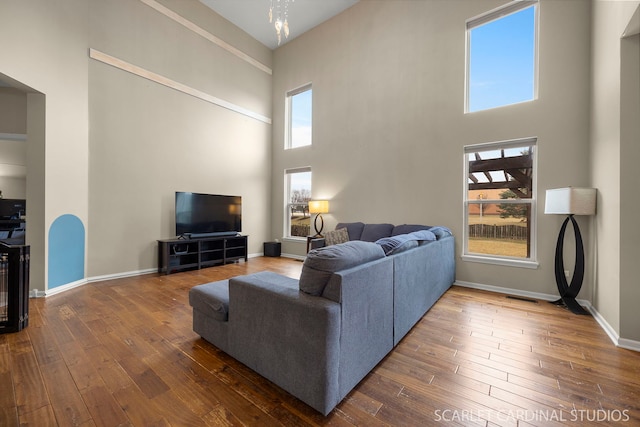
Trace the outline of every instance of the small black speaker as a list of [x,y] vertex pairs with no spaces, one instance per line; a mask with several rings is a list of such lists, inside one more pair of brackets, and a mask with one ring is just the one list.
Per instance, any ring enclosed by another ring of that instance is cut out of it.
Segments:
[[269,257],[279,257],[281,254],[281,243],[279,242],[265,242],[264,244],[263,253],[264,251],[264,256]]

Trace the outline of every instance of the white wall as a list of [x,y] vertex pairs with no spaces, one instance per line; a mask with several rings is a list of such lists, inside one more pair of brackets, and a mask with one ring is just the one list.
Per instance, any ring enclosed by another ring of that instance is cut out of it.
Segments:
[[[555,241],[563,218],[543,215],[545,189],[565,186],[584,186],[589,184],[589,152],[590,2],[542,1],[540,8],[540,52],[539,99],[533,102],[464,115],[465,20],[502,5],[503,1],[407,1],[364,1],[308,33],[276,50],[274,55],[273,222],[274,237],[282,237],[283,194],[281,173],[286,168],[311,165],[313,173],[313,196],[331,199],[331,214],[325,217],[330,230],[339,221],[439,224],[450,227],[458,239],[457,254],[461,253],[463,218],[463,145],[534,136],[538,137],[538,257],[540,264],[537,270],[472,263],[457,259],[457,280],[551,294],[557,293],[553,269]],[[284,92],[307,82],[313,82],[314,108],[313,147],[283,151]],[[305,243],[285,243],[283,252],[304,254]],[[590,284],[587,280],[580,297],[590,296]],[[591,238],[586,224],[582,224],[587,245]]]

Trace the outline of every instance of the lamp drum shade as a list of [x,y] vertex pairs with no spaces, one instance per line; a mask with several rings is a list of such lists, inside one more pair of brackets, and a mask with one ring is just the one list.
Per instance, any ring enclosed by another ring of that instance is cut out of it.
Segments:
[[568,187],[566,188],[550,189],[546,191],[545,206],[545,214],[587,215],[595,215],[596,211],[596,189],[592,188],[580,188]]
[[329,201],[327,200],[313,200],[309,201],[309,212],[312,214],[325,214],[329,212]]

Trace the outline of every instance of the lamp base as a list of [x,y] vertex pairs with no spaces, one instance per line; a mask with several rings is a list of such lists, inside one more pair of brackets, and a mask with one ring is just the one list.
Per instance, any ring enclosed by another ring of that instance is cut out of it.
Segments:
[[552,303],[559,306],[563,306],[570,310],[572,313],[580,315],[587,315],[590,313],[584,309],[574,298],[568,298],[564,297],[566,298],[561,298],[555,301],[552,301]]
[[[316,232],[315,236],[312,237],[316,238],[320,238],[324,237],[321,233],[323,229],[324,225],[324,222],[322,217],[321,214],[317,214],[315,219],[314,222],[314,227]],[[320,219],[320,226],[318,229],[318,219]]]
[[[561,227],[557,242],[555,256],[555,274],[556,282],[560,296],[559,300],[552,302],[557,305],[565,305],[573,314],[585,315],[589,314],[575,299],[581,288],[584,275],[584,252],[583,243],[579,227],[572,215],[568,215]],[[564,234],[570,220],[574,229],[576,253],[574,272],[571,282],[568,284],[564,272],[563,252]]]

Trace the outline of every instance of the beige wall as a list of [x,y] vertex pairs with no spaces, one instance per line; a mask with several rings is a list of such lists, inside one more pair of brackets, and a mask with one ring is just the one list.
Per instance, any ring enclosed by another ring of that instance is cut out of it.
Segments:
[[22,199],[26,198],[26,141],[23,139],[27,131],[27,96],[25,92],[12,87],[0,87],[0,189],[3,198]]
[[[157,239],[175,237],[174,192],[181,191],[237,195],[243,196],[243,233],[249,235],[249,253],[259,253],[268,235],[270,156],[270,125],[161,85],[97,61],[91,61],[89,69],[90,132],[89,225],[87,276],[91,277],[123,272],[133,272],[157,267]],[[93,0],[91,7],[90,47],[208,94],[230,102],[265,116],[271,116],[271,76],[175,22],[138,0],[105,1]],[[270,66],[271,52],[197,1],[162,1],[163,5],[218,37]]]
[[[31,288],[46,288],[48,231],[51,223],[63,213],[78,216],[86,228],[86,277],[92,277],[149,270],[157,266],[155,239],[173,236],[173,194],[175,190],[238,194],[244,197],[243,232],[250,235],[250,253],[259,252],[268,231],[271,126],[88,58],[92,47],[201,91],[269,117],[271,113],[271,76],[216,46],[138,0],[61,0],[54,2],[46,0],[8,0],[0,3],[0,36],[3,41],[3,53],[0,57],[0,72],[21,85],[27,96],[27,189],[29,234],[32,254]],[[272,52],[196,1],[163,0],[159,3],[269,66]]]
[[[441,224],[450,227],[459,240],[462,236],[463,216],[463,145],[534,136],[538,137],[538,249],[539,269],[529,269],[472,263],[457,258],[457,280],[549,294],[557,293],[553,269],[555,241],[563,218],[543,215],[545,189],[565,186],[584,186],[589,184],[589,152],[590,2],[542,1],[540,9],[540,50],[539,99],[533,102],[464,115],[465,20],[501,5],[503,1],[374,1],[361,1],[344,13],[275,51],[274,66],[273,237],[281,237],[283,208],[282,171],[287,168],[311,165],[313,173],[313,197],[331,199],[331,214],[324,216],[329,229],[341,221]],[[313,82],[314,110],[313,147],[283,151],[284,92],[308,82]],[[283,252],[303,254],[305,244],[286,242]],[[589,297],[591,291],[588,281],[579,297]],[[590,237],[586,224],[582,224],[587,243]],[[461,243],[458,239],[457,254],[461,254]]]
[[18,89],[11,87],[0,87],[0,134],[4,133],[13,134],[26,134],[26,118],[27,98],[25,93]]
[[[621,44],[621,190],[621,244],[620,317],[620,337],[640,342],[640,313],[637,308],[640,301],[640,265],[638,261],[638,242],[640,242],[640,228],[638,221],[640,210],[639,184],[637,162],[640,156],[640,91],[640,35],[622,39]],[[635,13],[640,21],[640,7]]]
[[[83,0],[63,0],[56,2],[44,0],[7,0],[0,3],[0,38],[3,42],[3,52],[0,56],[0,72],[21,84],[21,90],[28,93],[27,112],[27,220],[28,227],[27,241],[31,246],[31,289],[44,289],[46,285],[46,251],[48,225],[63,213],[71,213],[86,221],[87,217],[88,167],[88,128],[87,17],[88,3]],[[46,113],[43,109],[45,103],[38,92],[46,95]],[[37,117],[43,123],[36,123],[29,117]]]
[[[624,140],[621,129],[621,117],[634,113],[633,103],[626,105],[625,110],[621,112],[621,37],[639,2],[605,1],[595,0],[593,4],[591,132],[591,155],[592,185],[599,190],[596,223],[597,236],[595,289],[593,303],[596,308],[614,330],[624,338],[638,340],[640,336],[640,321],[637,308],[637,275],[632,266],[637,263],[637,242],[632,243],[634,231],[637,227],[632,217],[638,216],[632,211],[638,207],[637,197],[627,200],[626,194],[637,192],[637,176],[631,163],[638,138],[637,128],[624,128]],[[638,81],[638,75],[627,77],[625,90],[629,90],[632,96],[637,87],[629,82]],[[633,45],[633,39],[623,43]],[[625,72],[633,73],[632,69],[625,68]],[[632,121],[637,124],[637,114]],[[626,324],[624,335],[621,327]]]

